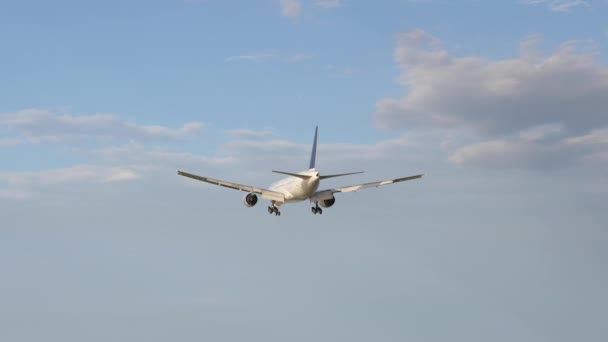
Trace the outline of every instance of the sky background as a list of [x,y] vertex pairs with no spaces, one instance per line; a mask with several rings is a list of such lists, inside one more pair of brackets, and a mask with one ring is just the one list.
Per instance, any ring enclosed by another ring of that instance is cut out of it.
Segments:
[[[606,341],[608,337],[608,210],[608,0],[573,0],[437,1],[286,0],[20,1],[2,0],[0,12],[0,340],[5,341],[455,341]],[[245,194],[176,176],[175,169],[263,187],[280,178],[269,170],[298,171],[307,167],[315,125],[319,125],[318,169],[325,174],[364,170],[364,174],[324,181],[321,189],[424,173],[423,179],[337,196],[336,205],[312,216],[308,202],[284,206],[280,217],[267,214],[265,201],[250,209],[241,204]]]

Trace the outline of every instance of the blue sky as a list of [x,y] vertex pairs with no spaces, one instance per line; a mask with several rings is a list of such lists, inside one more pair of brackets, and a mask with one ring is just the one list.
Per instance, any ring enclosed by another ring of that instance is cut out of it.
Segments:
[[[604,207],[608,196],[608,2],[599,0],[417,1],[296,0],[22,1],[0,2],[0,271],[0,339],[10,341],[206,340],[385,341],[606,341],[608,215]],[[267,215],[264,202],[251,209],[242,206],[242,194],[175,176],[177,169],[264,187],[277,179],[270,169],[297,171],[307,166],[315,124],[320,126],[317,166],[324,173],[365,170],[365,174],[327,181],[322,188],[423,173],[423,180],[343,195],[322,216],[311,215],[308,203],[285,206],[281,218]]]

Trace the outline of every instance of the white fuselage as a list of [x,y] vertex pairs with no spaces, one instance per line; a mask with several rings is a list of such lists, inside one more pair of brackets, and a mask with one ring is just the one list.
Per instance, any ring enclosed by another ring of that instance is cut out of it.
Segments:
[[269,190],[276,191],[284,194],[285,198],[285,202],[296,202],[308,199],[318,190],[320,180],[319,174],[314,168],[297,173],[303,175],[312,176],[306,179],[292,176],[284,178],[270,185]]

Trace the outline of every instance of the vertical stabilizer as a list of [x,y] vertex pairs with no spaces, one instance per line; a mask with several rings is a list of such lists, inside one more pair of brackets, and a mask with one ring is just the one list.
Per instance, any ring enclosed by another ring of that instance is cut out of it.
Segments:
[[316,154],[317,146],[318,126],[316,126],[315,132],[313,145],[311,155],[309,166],[309,169],[313,169],[315,168]]

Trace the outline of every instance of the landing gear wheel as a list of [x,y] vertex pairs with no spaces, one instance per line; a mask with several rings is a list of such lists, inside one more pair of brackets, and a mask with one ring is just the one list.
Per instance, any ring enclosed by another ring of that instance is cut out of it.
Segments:
[[271,214],[275,213],[275,216],[280,216],[280,213],[279,208],[273,205],[268,207],[268,213]]
[[322,214],[323,210],[320,208],[318,208],[317,211],[319,214]]
[[319,207],[318,202],[319,201],[315,202],[315,206],[310,208],[312,209],[311,210],[313,214],[317,214],[317,213],[321,214],[322,213],[322,209]]

